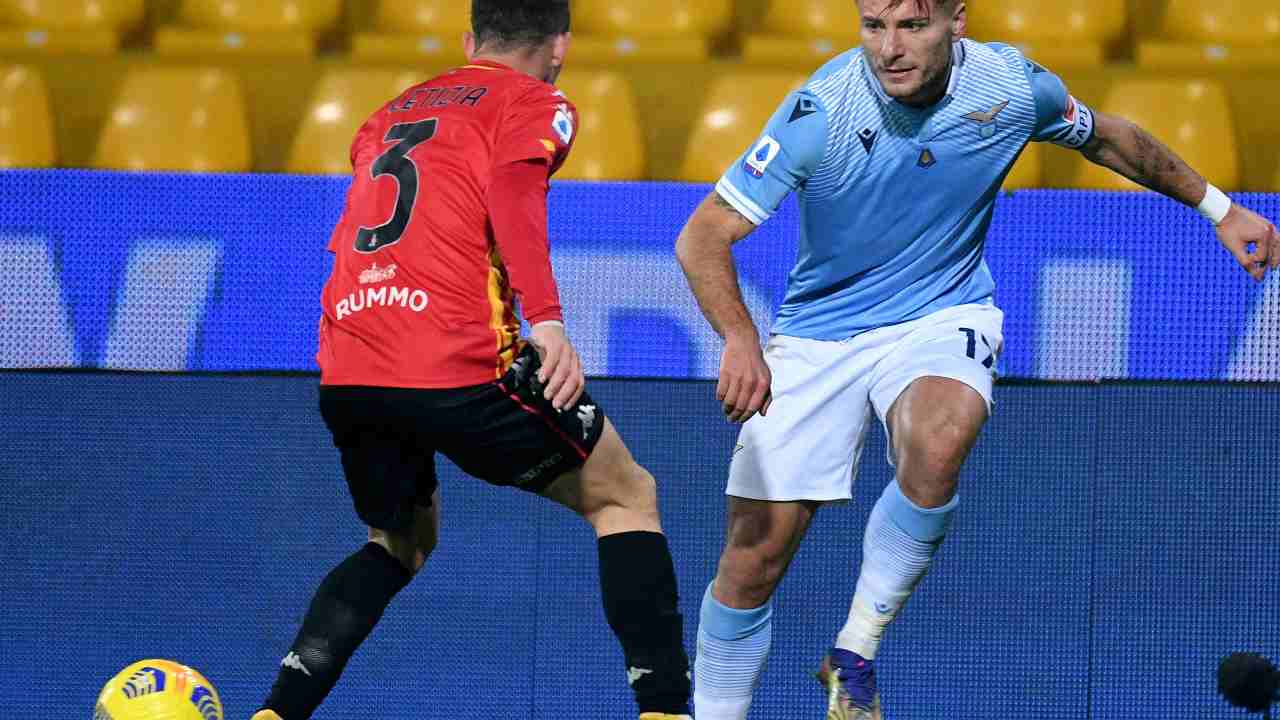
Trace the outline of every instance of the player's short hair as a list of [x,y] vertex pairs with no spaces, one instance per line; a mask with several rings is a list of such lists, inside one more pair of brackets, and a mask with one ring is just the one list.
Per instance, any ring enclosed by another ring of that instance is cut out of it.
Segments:
[[570,28],[569,0],[472,0],[471,16],[473,32],[476,38],[477,45],[490,47],[500,50],[510,50],[540,45],[551,37],[568,32]]
[[894,9],[906,2],[913,2],[918,11],[925,12],[935,8],[940,10],[945,9],[955,4],[956,0],[894,0],[888,5],[887,9]]

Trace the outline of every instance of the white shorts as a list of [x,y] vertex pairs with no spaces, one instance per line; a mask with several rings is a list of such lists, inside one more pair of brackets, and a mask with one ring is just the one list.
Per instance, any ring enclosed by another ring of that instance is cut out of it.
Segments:
[[1003,344],[1003,312],[991,305],[970,304],[949,308],[907,323],[880,328],[843,341],[823,341],[776,335],[771,338],[764,353],[772,374],[772,403],[766,416],[755,416],[744,425],[731,462],[726,495],[770,501],[828,501],[849,500],[873,410],[883,424],[893,403],[914,380],[928,376],[950,378],[967,384],[981,394],[991,411],[996,363]]

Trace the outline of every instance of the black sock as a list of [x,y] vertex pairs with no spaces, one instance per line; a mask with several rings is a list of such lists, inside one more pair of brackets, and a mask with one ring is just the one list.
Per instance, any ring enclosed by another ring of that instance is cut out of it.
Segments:
[[322,581],[313,598],[302,626],[289,652],[282,662],[278,677],[264,706],[276,712],[285,720],[307,720],[335,685],[350,657],[373,629],[391,600],[412,579],[412,573],[377,543],[369,543],[337,565]]
[[605,536],[598,540],[600,575],[604,608],[608,622],[622,644],[629,678],[641,712],[687,714],[690,691],[689,664],[683,644],[683,621],[678,609],[677,585],[672,561],[665,536],[659,533],[636,531]]

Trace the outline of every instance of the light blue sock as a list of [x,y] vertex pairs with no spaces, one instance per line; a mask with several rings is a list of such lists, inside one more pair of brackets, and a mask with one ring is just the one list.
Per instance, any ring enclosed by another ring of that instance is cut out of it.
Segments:
[[709,584],[702,601],[695,662],[694,695],[694,712],[699,720],[744,720],[751,704],[753,692],[767,659],[771,643],[772,600],[755,609],[740,610],[727,607],[714,598]]
[[950,525],[952,515],[959,503],[958,495],[941,508],[924,509],[905,497],[896,480],[888,485],[873,509],[866,528],[863,545],[863,562],[849,616],[835,643],[836,647],[854,652],[869,660],[875,657],[885,628],[897,614],[928,570],[935,554]]

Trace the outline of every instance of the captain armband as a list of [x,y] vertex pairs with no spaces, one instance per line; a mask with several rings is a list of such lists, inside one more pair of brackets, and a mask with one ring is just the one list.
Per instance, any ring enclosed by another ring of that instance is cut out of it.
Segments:
[[1067,108],[1062,117],[1070,126],[1066,134],[1053,141],[1055,144],[1072,149],[1079,149],[1083,147],[1093,138],[1095,131],[1095,115],[1091,108],[1068,94],[1067,103]]

